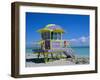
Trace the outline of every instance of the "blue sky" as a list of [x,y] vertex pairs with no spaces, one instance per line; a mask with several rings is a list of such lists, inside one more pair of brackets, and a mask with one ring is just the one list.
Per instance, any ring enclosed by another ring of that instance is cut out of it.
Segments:
[[70,41],[72,45],[79,46],[89,45],[89,21],[90,23],[89,19],[90,21],[89,17],[90,19],[89,15],[82,15],[66,14],[59,14],[43,13],[36,13],[26,12],[26,44],[30,44],[34,41],[38,41],[42,38],[40,38],[40,34],[36,31],[44,27],[48,24],[55,24],[61,26],[65,31],[65,33],[63,35],[63,39],[66,39]]

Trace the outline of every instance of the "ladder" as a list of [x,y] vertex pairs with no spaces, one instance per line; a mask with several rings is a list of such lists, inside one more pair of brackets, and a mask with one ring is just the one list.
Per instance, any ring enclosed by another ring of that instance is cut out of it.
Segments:
[[67,47],[66,47],[63,53],[65,53],[63,54],[67,56],[65,57],[71,58],[75,58],[75,52],[70,46],[70,45]]

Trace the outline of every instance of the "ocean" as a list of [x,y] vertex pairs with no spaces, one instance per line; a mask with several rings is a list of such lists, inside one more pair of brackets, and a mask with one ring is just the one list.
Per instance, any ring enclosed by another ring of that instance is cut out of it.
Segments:
[[89,52],[89,47],[72,47],[73,50],[77,56],[82,57],[89,57],[90,50]]
[[[89,47],[71,47],[75,55],[79,56],[80,57],[89,57]],[[31,47],[27,47],[26,49],[26,53],[29,54],[33,53],[32,50],[32,48]]]

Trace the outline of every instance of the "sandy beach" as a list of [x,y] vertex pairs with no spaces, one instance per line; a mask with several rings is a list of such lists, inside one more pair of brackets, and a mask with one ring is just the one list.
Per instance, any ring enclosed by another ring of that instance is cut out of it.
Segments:
[[38,60],[37,55],[38,54],[34,54],[28,53],[26,55],[26,67],[35,67],[39,66],[37,67],[42,66],[52,66],[65,65],[74,65],[85,64],[89,64],[89,58],[87,57],[78,57],[78,55],[75,59],[67,58],[63,55],[63,58],[59,59],[55,58],[55,59],[50,58],[50,55],[49,57],[49,61],[45,63],[44,60],[44,59],[42,55]]

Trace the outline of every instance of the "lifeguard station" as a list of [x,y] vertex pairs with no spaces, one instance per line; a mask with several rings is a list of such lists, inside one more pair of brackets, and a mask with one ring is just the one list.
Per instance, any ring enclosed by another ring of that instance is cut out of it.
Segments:
[[63,40],[62,37],[65,32],[64,31],[59,25],[51,24],[46,25],[44,28],[38,30],[38,31],[41,35],[41,41],[40,39],[39,44],[41,47],[40,48],[36,50],[37,49],[33,50],[35,49],[32,50],[36,53],[38,53],[38,59],[42,54],[44,57],[44,61],[47,62],[48,60],[48,56],[49,54],[49,58],[51,54],[51,59],[52,57],[53,59],[55,54],[60,55],[60,58],[62,58],[61,54],[62,55],[63,54],[67,57],[65,58],[70,58],[68,57],[72,58],[74,56],[73,53],[72,49],[69,47],[69,42],[67,40]]

